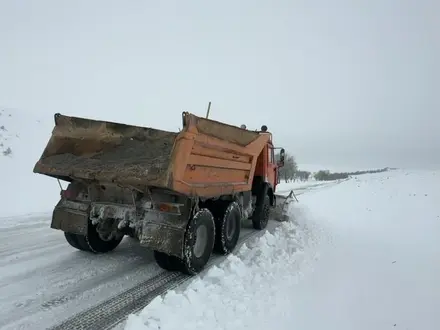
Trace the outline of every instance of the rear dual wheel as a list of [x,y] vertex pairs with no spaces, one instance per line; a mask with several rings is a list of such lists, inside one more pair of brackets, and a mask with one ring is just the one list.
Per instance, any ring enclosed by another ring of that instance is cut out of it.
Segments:
[[235,248],[238,242],[240,234],[241,228],[241,212],[239,204],[236,202],[231,202],[226,204],[219,210],[219,214],[215,220],[216,226],[216,236],[215,240],[214,251],[222,255],[226,255],[232,252]]
[[214,218],[212,214],[208,209],[204,208],[196,212],[195,214],[189,222],[184,236],[183,249],[183,258],[181,259],[158,251],[154,251],[154,256],[157,263],[161,268],[170,271],[179,271],[189,275],[194,275],[202,271],[208,262],[213,250],[215,239],[215,227]]
[[95,253],[104,253],[109,252],[113,250],[119,245],[123,238],[123,235],[119,238],[112,238],[104,240],[98,233],[95,226],[89,221],[88,226],[88,230],[86,235],[82,235],[65,232],[64,233],[67,242],[73,247],[79,250],[84,251]]
[[169,271],[181,271],[183,267],[182,261],[178,258],[177,257],[168,255],[162,252],[156,251],[154,251],[154,257],[156,262],[161,268],[166,270]]
[[183,248],[182,272],[190,275],[194,275],[200,272],[208,262],[213,250],[215,239],[215,226],[213,214],[207,209],[205,208],[198,211],[189,222],[185,234]]
[[191,275],[197,274],[206,266],[213,251],[223,255],[228,254],[233,251],[237,244],[240,235],[241,223],[241,213],[239,204],[235,202],[226,203],[214,210],[215,216],[206,208],[199,210],[189,222],[184,238],[183,259],[168,255],[162,252],[154,251],[154,256],[157,263],[161,268],[170,271],[179,271]]

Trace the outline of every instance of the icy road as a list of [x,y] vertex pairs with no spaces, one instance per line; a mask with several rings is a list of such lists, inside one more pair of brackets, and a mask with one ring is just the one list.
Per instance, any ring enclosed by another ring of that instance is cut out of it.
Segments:
[[[152,252],[139,246],[135,240],[127,237],[114,252],[104,255],[93,255],[75,250],[67,244],[61,231],[50,229],[50,214],[35,214],[23,217],[0,218],[0,329],[44,329],[56,325],[75,314],[122,293],[157,275],[163,271],[154,263]],[[296,187],[295,191],[300,195],[305,191],[310,191],[334,184],[307,183]],[[255,231],[243,230],[242,237],[249,235]],[[283,185],[281,190],[288,190],[292,185]]]

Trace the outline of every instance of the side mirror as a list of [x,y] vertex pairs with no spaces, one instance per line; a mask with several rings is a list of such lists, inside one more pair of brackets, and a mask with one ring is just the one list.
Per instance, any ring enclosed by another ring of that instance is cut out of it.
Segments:
[[280,162],[284,163],[285,159],[285,150],[283,147],[280,152]]
[[285,156],[285,150],[283,147],[280,151],[280,159],[277,165],[279,166],[277,167],[282,167],[284,166]]

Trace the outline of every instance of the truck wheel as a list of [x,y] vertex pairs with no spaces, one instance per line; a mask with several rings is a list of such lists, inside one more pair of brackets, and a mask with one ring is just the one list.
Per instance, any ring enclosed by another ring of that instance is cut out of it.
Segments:
[[154,253],[154,257],[156,262],[161,268],[166,270],[169,271],[177,271],[181,270],[181,261],[176,257],[167,255],[167,254],[155,250]]
[[215,225],[213,215],[208,209],[204,208],[204,209],[199,210],[189,222],[185,234],[183,248],[182,271],[187,274],[194,275],[200,272],[208,262],[213,250],[215,238]]
[[79,243],[77,235],[72,233],[64,232],[64,235],[67,242],[73,247],[79,250],[84,251],[89,251],[88,247],[84,249]]
[[226,255],[233,251],[237,244],[240,235],[241,225],[241,213],[239,204],[236,202],[232,202],[227,204],[220,214],[220,217],[216,219],[216,227],[215,238],[214,251],[221,254]]
[[80,235],[76,234],[66,233],[65,234],[66,239],[70,245],[80,250],[85,251],[96,253],[104,253],[109,252],[115,249],[119,245],[123,238],[123,236],[116,238],[105,240],[101,238],[96,230],[96,226],[94,226],[89,220],[87,235]]
[[252,217],[253,228],[258,230],[262,230],[265,229],[268,223],[270,214],[270,198],[266,193],[264,197],[263,195],[263,201],[257,204],[254,213]]

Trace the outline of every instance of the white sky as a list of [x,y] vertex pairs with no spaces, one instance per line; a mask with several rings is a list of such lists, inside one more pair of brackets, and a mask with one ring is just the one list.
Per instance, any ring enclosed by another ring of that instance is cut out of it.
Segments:
[[176,131],[181,123],[180,112],[185,110],[204,115],[208,101],[213,101],[211,118],[239,125],[245,122],[251,129],[266,124],[273,133],[277,143],[295,155],[300,163],[362,167],[398,166],[403,167],[440,167],[440,3],[435,0],[378,0],[292,1],[285,0],[201,1],[115,1],[5,0],[0,2],[0,106],[31,111],[52,117],[55,112],[149,126]]

